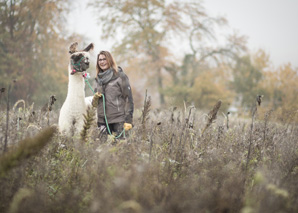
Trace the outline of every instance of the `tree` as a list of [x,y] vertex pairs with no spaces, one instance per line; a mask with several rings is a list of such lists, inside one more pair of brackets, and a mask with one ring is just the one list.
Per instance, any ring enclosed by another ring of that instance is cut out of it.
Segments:
[[249,107],[254,103],[256,95],[263,95],[260,92],[259,82],[262,80],[263,76],[264,69],[266,65],[266,60],[261,60],[262,54],[259,58],[259,60],[256,56],[254,60],[252,60],[250,55],[246,55],[238,59],[236,64],[233,69],[233,79],[231,82],[232,87],[238,95],[238,99],[240,99],[241,104],[245,107]]
[[298,109],[298,102],[297,104],[298,96],[298,70],[292,68],[290,64],[286,64],[275,70],[271,70],[264,73],[264,77],[260,83],[260,87],[264,92],[266,98],[267,106],[275,110],[294,111]]
[[[121,60],[125,60],[129,63],[131,58],[141,58],[143,65],[140,72],[147,74],[151,80],[153,79],[160,95],[160,102],[162,105],[165,101],[164,92],[164,77],[166,74],[175,77],[175,73],[171,72],[173,67],[170,66],[172,58],[170,45],[175,45],[186,38],[190,38],[190,45],[195,52],[195,57],[198,53],[195,41],[200,41],[204,37],[214,37],[214,26],[221,25],[226,23],[225,19],[209,17],[201,3],[197,1],[189,1],[185,2],[181,1],[149,0],[138,0],[134,1],[126,0],[96,0],[92,5],[97,9],[99,18],[102,28],[102,39],[114,38],[118,38],[119,42],[115,44],[115,52],[122,56]],[[225,53],[224,49],[209,50],[201,47],[201,62],[208,56],[214,56],[218,53]],[[175,44],[169,42],[175,38]]]
[[[173,81],[165,90],[165,94],[175,99],[174,102],[182,103],[181,101],[183,100],[197,103],[198,107],[208,108],[210,104],[214,104],[214,96],[218,99],[222,99],[225,107],[232,102],[233,96],[231,91],[229,91],[228,84],[230,78],[232,77],[230,69],[230,64],[233,64],[246,49],[246,38],[241,36],[233,35],[229,37],[225,46],[220,46],[214,47],[207,45],[208,44],[195,47],[195,43],[199,41],[204,43],[200,38],[204,37],[198,31],[198,37],[196,41],[194,38],[194,30],[189,39],[190,45],[193,52],[185,55],[181,66],[177,66],[174,62],[165,67],[172,77]],[[197,96],[196,95],[196,91],[200,91],[203,93]],[[204,97],[208,94],[212,95],[209,97]],[[208,90],[206,86],[210,87]]]
[[225,110],[230,105],[234,98],[233,92],[229,90],[228,85],[228,79],[225,73],[224,67],[220,67],[207,70],[197,75],[193,80],[193,84],[190,88],[187,84],[187,81],[184,85],[183,83],[174,84],[170,87],[168,89],[166,94],[172,98],[173,103],[177,106],[181,106],[185,102],[188,104],[193,104],[200,109],[209,109],[220,99],[223,103],[222,109]]
[[4,87],[14,79],[17,79],[16,87],[13,93],[14,101],[21,98],[31,101],[41,102],[48,99],[49,96],[53,94],[62,96],[61,87],[59,83],[63,82],[67,82],[67,63],[68,59],[67,50],[67,46],[69,42],[65,39],[65,35],[63,31],[63,25],[65,21],[63,18],[69,1],[57,0],[52,1],[46,0],[2,0],[0,4],[0,15],[1,19],[0,24],[0,70],[2,78],[0,82]]

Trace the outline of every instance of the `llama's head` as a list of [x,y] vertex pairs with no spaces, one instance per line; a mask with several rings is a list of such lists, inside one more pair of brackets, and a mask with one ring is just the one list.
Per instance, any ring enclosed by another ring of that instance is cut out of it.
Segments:
[[89,60],[90,54],[89,56],[89,51],[93,49],[94,47],[93,43],[89,44],[86,48],[80,51],[77,51],[78,42],[73,42],[69,48],[69,53],[71,54],[70,59],[71,75],[72,75],[78,72],[82,72],[86,71],[89,67]]

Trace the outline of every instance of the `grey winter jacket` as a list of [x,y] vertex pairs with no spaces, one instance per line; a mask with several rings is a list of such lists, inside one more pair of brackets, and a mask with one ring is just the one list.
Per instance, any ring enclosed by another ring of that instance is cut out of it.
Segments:
[[[134,106],[132,93],[128,77],[123,71],[121,67],[118,67],[118,72],[113,74],[113,76],[110,81],[105,84],[101,85],[96,77],[96,87],[94,91],[104,94],[105,100],[105,111],[107,118],[109,124],[116,123],[124,122],[128,123],[132,123],[133,114]],[[99,103],[97,108],[98,122],[101,123],[105,123],[103,100],[103,98],[99,98]]]

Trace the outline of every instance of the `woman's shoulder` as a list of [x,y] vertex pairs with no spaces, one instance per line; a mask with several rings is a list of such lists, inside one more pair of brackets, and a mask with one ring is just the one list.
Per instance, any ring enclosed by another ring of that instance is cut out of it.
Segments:
[[120,77],[124,80],[127,78],[129,77],[125,74],[125,73],[123,69],[119,66],[118,67],[118,73]]
[[122,67],[118,66],[118,72],[117,73],[121,74],[119,75],[124,74],[125,75],[124,71],[123,71]]

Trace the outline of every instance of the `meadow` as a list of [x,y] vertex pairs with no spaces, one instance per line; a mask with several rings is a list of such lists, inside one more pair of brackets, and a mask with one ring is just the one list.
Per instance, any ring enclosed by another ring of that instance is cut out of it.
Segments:
[[25,101],[19,101],[9,111],[9,117],[5,109],[1,109],[0,120],[2,128],[0,135],[1,142],[0,167],[0,212],[146,212],[158,213],[193,212],[240,212],[244,213],[257,212],[298,212],[298,130],[296,113],[289,114],[281,119],[277,119],[274,111],[261,111],[257,103],[249,118],[244,119],[221,112],[219,102],[208,112],[203,112],[191,106],[180,108],[172,107],[160,110],[151,108],[150,99],[145,99],[143,108],[134,112],[134,128],[126,135],[126,139],[116,140],[111,136],[107,137],[99,132],[96,126],[92,109],[87,112],[85,126],[81,133],[68,138],[57,132],[58,110],[49,105],[42,109],[34,109],[34,105],[26,106]]

